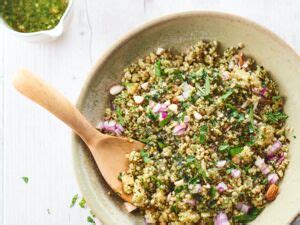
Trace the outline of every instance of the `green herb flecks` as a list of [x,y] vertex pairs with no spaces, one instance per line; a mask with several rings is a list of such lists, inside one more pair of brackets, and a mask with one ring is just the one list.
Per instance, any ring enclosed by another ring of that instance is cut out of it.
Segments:
[[215,198],[217,191],[215,186],[211,186],[211,188],[209,190],[209,195],[213,198]]
[[165,74],[164,71],[161,67],[161,61],[159,60],[157,60],[154,66],[155,66],[155,75],[160,77],[161,76]]
[[150,120],[155,121],[157,120],[157,116],[152,113],[150,110],[147,115],[147,116]]
[[236,222],[243,223],[247,223],[252,221],[261,213],[263,209],[259,209],[254,207],[249,210],[248,214],[244,214],[236,216],[233,217],[234,221]]
[[64,13],[67,8],[68,4],[68,0],[50,0],[52,1],[44,0],[19,0],[15,1],[9,0],[3,0],[0,7],[2,10],[2,17],[5,22],[13,29],[19,32],[27,33],[53,29],[59,22]]
[[205,143],[207,139],[208,127],[207,125],[203,125],[200,127],[200,131],[199,140],[200,144],[204,144]]
[[86,204],[86,201],[83,197],[79,203],[79,205],[81,208],[85,208]]
[[205,81],[204,88],[199,88],[200,95],[204,97],[206,97],[210,95],[210,90],[211,92],[210,87],[210,79],[208,75],[206,75]]
[[221,144],[218,149],[220,152],[226,151],[230,146],[227,144]]
[[159,123],[159,127],[163,127],[170,122],[171,119],[173,115],[171,114],[167,115],[167,117],[165,119],[160,122]]
[[269,124],[274,124],[280,122],[284,122],[288,117],[285,113],[278,111],[276,112],[270,112],[266,114],[266,122],[271,123]]
[[151,160],[150,159],[148,153],[144,151],[146,150],[142,149],[140,152],[141,157],[142,157],[144,162],[147,163]]
[[27,177],[22,177],[23,181],[27,184],[29,182],[29,178]]
[[78,198],[78,194],[75,194],[72,199],[71,201],[70,208],[71,208],[75,205]]
[[229,89],[225,94],[220,97],[221,99],[221,100],[225,101],[228,97],[232,95],[234,91],[232,90],[234,89]]
[[87,217],[87,222],[92,224],[96,224],[95,223],[94,219],[90,216]]
[[242,152],[243,151],[243,147],[237,146],[233,147],[232,146],[229,150],[229,153],[232,157]]
[[119,124],[124,125],[124,119],[123,118],[121,109],[118,107],[117,107],[115,111],[116,111],[118,123],[121,123]]

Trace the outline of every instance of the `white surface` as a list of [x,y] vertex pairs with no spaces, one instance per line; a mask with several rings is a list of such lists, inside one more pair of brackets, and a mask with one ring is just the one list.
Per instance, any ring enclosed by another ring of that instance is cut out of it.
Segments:
[[[68,207],[74,194],[79,192],[73,172],[70,147],[70,130],[59,121],[40,108],[18,94],[11,86],[12,75],[20,68],[24,67],[33,71],[63,92],[71,101],[75,102],[87,73],[100,55],[119,37],[130,29],[152,18],[173,12],[191,10],[210,10],[223,11],[243,16],[253,20],[269,28],[279,35],[300,52],[300,1],[296,0],[205,0],[143,0],[76,0],[74,4],[74,14],[69,28],[63,37],[55,42],[46,44],[29,44],[17,39],[6,31],[0,29],[0,117],[0,143],[3,148],[0,152],[0,218],[0,224],[7,225],[54,225],[58,224],[77,225],[87,224],[86,217],[88,210],[82,210],[77,206],[71,209]],[[21,176],[28,176],[30,181],[27,185],[22,181]],[[51,214],[46,213],[49,207]]]

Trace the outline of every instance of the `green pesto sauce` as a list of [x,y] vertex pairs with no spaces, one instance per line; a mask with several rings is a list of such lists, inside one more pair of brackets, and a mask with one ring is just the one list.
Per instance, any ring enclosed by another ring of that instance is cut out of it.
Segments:
[[0,0],[3,1],[3,5],[1,11],[2,16],[6,23],[12,28],[17,31],[26,33],[35,32],[43,30],[49,30],[53,28],[58,24],[66,9],[68,5],[68,0]]

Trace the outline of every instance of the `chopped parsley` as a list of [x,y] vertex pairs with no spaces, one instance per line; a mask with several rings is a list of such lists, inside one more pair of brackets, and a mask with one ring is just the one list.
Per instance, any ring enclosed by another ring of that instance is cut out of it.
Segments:
[[161,61],[159,60],[157,60],[155,64],[155,75],[160,77],[160,76],[164,75],[164,71],[161,67]]
[[86,201],[83,197],[79,203],[79,205],[81,208],[85,208],[86,204]]
[[124,119],[123,118],[121,109],[118,107],[116,107],[116,111],[115,109],[117,116],[118,122],[122,125],[124,125]]
[[163,120],[159,122],[159,126],[162,127],[163,127],[167,124],[168,124],[171,119],[173,115],[172,114],[168,114],[170,115],[166,115],[168,116]]
[[29,178],[27,177],[22,177],[23,181],[27,184],[29,182]]
[[274,124],[280,122],[284,122],[288,117],[285,113],[278,111],[276,112],[270,112],[266,114],[266,121],[272,124]]
[[229,96],[233,94],[234,90],[233,92],[233,89],[229,89],[225,94],[221,96],[221,100],[224,100],[225,101]]
[[233,217],[234,221],[240,223],[247,223],[252,221],[261,213],[263,209],[259,209],[254,207],[252,208],[251,208],[247,214],[244,214],[236,216]]
[[71,201],[70,208],[71,208],[75,205],[78,198],[78,194],[75,194],[72,199]]
[[146,150],[142,149],[140,153],[141,157],[142,157],[144,162],[147,163],[151,160],[150,159],[148,153],[144,151]]
[[228,144],[221,144],[218,149],[218,150],[222,152],[226,150],[230,147]]
[[234,156],[242,152],[243,151],[243,147],[237,146],[233,147],[232,146],[229,150],[229,154],[232,156]]
[[207,125],[203,125],[200,127],[200,131],[199,140],[200,144],[204,144],[206,142],[208,130],[208,126]]
[[87,217],[87,222],[92,223],[90,224],[95,224],[95,223],[94,219],[90,216]]

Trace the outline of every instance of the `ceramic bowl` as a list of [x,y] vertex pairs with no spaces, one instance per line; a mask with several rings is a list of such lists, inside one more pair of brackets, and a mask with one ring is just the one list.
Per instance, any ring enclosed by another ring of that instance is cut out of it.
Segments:
[[40,43],[45,42],[49,42],[55,40],[62,35],[69,23],[71,19],[72,15],[73,4],[73,0],[69,0],[68,2],[68,6],[64,13],[59,22],[53,29],[49,30],[44,30],[36,32],[26,33],[19,32],[14,30],[9,26],[8,26],[2,18],[0,18],[0,25],[10,32],[12,34],[19,38],[28,42],[36,42]]
[[[300,131],[300,105],[298,101],[300,94],[300,60],[298,55],[282,40],[274,34],[259,25],[239,17],[222,13],[210,12],[186,12],[167,16],[157,19],[138,28],[126,35],[114,44],[98,61],[91,71],[85,83],[80,95],[77,106],[88,119],[95,125],[103,116],[105,107],[108,106],[109,98],[108,91],[110,86],[120,81],[123,69],[138,58],[146,55],[159,47],[183,50],[202,39],[220,41],[222,48],[236,45],[241,42],[245,44],[244,52],[266,68],[278,83],[282,94],[287,97],[285,110],[289,116],[288,125],[294,127],[293,135],[297,135],[298,139],[291,138],[290,151],[290,163],[283,181],[280,185],[280,193],[276,200],[267,206],[262,213],[252,224],[263,225],[280,225],[289,224],[300,210]],[[137,214],[129,214],[124,210],[122,202],[116,195],[108,193],[112,192],[101,176],[91,155],[80,139],[73,135],[73,147],[74,165],[79,185],[86,199],[89,206],[100,220],[106,225],[142,224],[142,217]]]

